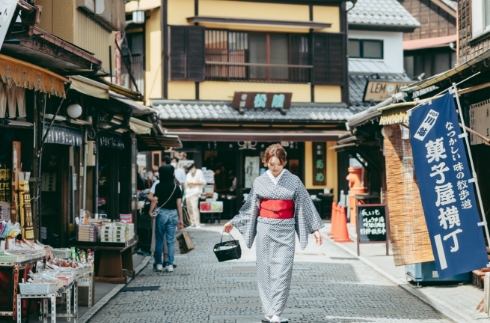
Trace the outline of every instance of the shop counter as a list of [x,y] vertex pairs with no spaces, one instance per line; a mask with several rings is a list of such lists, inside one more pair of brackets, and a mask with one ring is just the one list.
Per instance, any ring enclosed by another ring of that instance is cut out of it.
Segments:
[[122,284],[126,284],[128,276],[134,276],[132,249],[138,242],[136,238],[134,238],[125,243],[108,243],[96,242],[74,241],[70,241],[70,247],[95,250],[94,275],[94,281]]

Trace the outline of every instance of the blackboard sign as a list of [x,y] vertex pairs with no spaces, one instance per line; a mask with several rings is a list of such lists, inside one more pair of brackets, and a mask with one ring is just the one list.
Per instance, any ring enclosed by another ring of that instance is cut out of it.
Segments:
[[364,204],[360,205],[357,205],[357,228],[358,256],[359,254],[359,244],[374,243],[386,243],[386,253],[388,256],[388,243],[389,231],[388,218],[385,204]]

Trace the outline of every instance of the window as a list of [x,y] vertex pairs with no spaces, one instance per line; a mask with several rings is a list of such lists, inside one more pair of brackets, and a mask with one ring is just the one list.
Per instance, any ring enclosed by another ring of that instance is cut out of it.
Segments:
[[[121,51],[123,62],[121,69],[121,85],[132,90],[137,90],[141,93],[144,93],[144,33],[127,33],[121,47]],[[134,84],[131,78],[130,71],[134,79]],[[133,85],[136,83],[137,88]]]
[[473,38],[477,37],[489,31],[490,31],[490,4],[488,0],[472,0],[471,4],[472,14],[471,20],[472,24],[472,34]]
[[294,34],[281,34],[259,33],[239,32],[220,30],[206,30],[205,37],[206,80],[240,80],[286,82],[309,82],[310,77],[309,54],[308,35]]
[[348,45],[348,49],[349,57],[352,58],[379,59],[383,59],[383,41],[379,40],[349,39]]
[[199,26],[181,26],[171,27],[170,32],[171,43],[170,44],[170,79],[175,80],[204,81],[204,28]]
[[330,85],[346,85],[347,76],[344,69],[347,63],[345,49],[345,35],[329,33],[298,34],[262,33],[205,29],[199,26],[177,26],[170,28],[170,79],[175,80],[202,81],[206,80],[276,82],[325,84]]
[[423,51],[413,52],[404,57],[404,67],[408,77],[414,80],[422,80],[448,70],[454,67],[456,62],[456,54],[454,51],[445,49],[435,49],[431,51]]

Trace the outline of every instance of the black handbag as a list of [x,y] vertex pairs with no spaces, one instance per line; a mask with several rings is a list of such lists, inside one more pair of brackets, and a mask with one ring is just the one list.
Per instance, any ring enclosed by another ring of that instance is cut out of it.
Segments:
[[213,247],[213,251],[215,254],[219,262],[222,262],[230,260],[239,259],[241,258],[241,248],[238,240],[235,240],[231,234],[228,234],[234,239],[227,241],[223,242],[223,232],[221,238],[221,242],[217,244]]

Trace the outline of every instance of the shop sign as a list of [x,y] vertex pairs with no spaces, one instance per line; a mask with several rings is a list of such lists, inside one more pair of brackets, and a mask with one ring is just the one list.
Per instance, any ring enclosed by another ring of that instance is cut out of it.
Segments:
[[18,0],[0,0],[0,49],[2,46],[6,36],[13,17],[14,15]]
[[232,108],[239,110],[246,109],[288,109],[291,107],[292,93],[279,93],[257,92],[235,92],[234,97],[232,103]]
[[419,187],[421,199],[438,273],[441,279],[485,267],[488,262],[488,257],[475,196],[474,184],[477,179],[473,178],[464,144],[465,136],[461,132],[454,102],[453,96],[449,93],[441,98],[424,105],[412,111],[409,118],[414,167],[416,175],[419,180]]
[[313,185],[326,185],[326,143],[313,143],[313,181]]
[[125,146],[122,137],[111,134],[104,134],[99,137],[99,143],[100,147],[105,148],[109,148],[121,150],[124,150]]
[[364,93],[364,101],[368,102],[371,101],[377,102],[381,102],[387,99],[391,98],[391,96],[397,93],[401,92],[401,88],[408,85],[413,82],[392,82],[372,81],[368,81]]
[[[66,145],[75,146],[82,146],[82,137],[80,129],[63,125],[53,125],[49,130],[48,134],[46,138],[46,143]],[[49,126],[46,123],[43,129],[43,139],[45,135]]]
[[386,244],[386,256],[389,252],[388,237],[388,221],[386,204],[364,204],[362,205],[357,205],[357,223],[356,227],[357,231],[357,251],[360,256],[360,251],[359,244],[382,243]]

